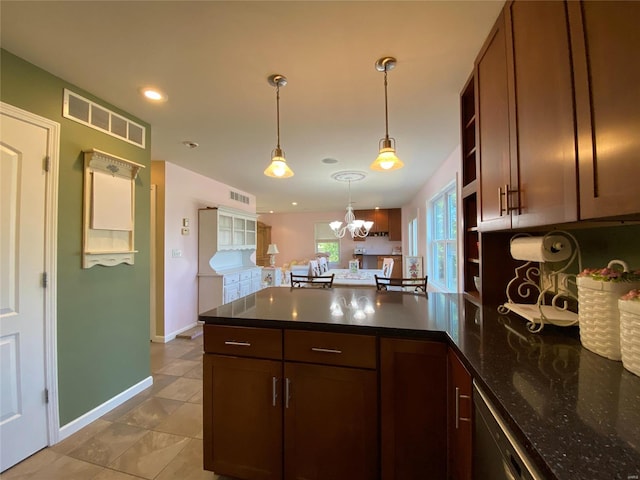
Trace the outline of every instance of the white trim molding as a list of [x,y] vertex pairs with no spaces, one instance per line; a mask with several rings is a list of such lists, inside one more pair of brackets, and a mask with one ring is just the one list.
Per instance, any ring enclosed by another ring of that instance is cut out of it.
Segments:
[[61,441],[83,428],[144,390],[153,384],[153,377],[150,376],[103,403],[95,408],[66,424],[59,429],[57,441]]

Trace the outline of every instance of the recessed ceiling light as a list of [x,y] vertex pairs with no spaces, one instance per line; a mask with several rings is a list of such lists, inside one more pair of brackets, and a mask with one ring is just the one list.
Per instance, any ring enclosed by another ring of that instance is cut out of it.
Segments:
[[323,160],[322,158],[322,163],[329,164],[334,164],[338,163],[338,160],[333,158],[324,158]]
[[164,102],[168,100],[168,96],[160,90],[154,87],[145,87],[140,90],[141,94],[147,99],[154,102]]
[[275,212],[272,210],[270,210],[269,213],[272,214]]
[[196,142],[190,141],[183,141],[182,143],[187,147],[190,149],[193,149],[198,147],[200,145]]
[[294,206],[297,206],[298,204],[298,203],[294,201],[293,203],[292,201],[292,205]]

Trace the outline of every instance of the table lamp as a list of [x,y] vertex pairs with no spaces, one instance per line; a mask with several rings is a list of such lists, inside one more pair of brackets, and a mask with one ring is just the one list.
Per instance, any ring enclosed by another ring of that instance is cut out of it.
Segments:
[[267,252],[268,255],[270,255],[270,266],[273,267],[275,266],[275,255],[279,253],[278,249],[276,244],[269,244]]

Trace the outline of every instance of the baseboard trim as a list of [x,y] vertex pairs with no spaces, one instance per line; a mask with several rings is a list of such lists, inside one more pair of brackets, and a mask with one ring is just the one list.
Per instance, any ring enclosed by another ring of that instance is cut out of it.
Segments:
[[63,440],[91,423],[144,390],[153,384],[153,377],[150,376],[103,403],[90,411],[59,428],[58,437],[58,442]]
[[157,335],[152,339],[152,342],[157,343],[166,343],[176,338],[176,336],[199,325],[199,322],[194,322],[170,334],[165,336],[161,336]]

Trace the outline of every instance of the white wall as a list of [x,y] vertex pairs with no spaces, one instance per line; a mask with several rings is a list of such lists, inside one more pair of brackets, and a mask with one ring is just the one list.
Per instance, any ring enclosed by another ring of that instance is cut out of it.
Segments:
[[[223,205],[239,210],[255,213],[256,204],[255,196],[199,174],[167,162],[163,162],[165,166],[165,212],[164,293],[165,303],[164,312],[164,341],[172,339],[175,335],[190,328],[196,324],[198,316],[197,312],[198,300],[197,278],[198,256],[198,208]],[[250,197],[250,205],[229,199],[230,189]],[[183,218],[189,218],[189,234],[185,236],[181,233]],[[172,250],[180,250],[183,256],[176,258],[172,256]]]
[[459,178],[461,165],[460,146],[458,146],[447,158],[436,172],[430,178],[414,198],[406,205],[402,209],[403,235],[403,251],[408,252],[408,222],[414,218],[418,217],[418,255],[422,256],[426,273],[428,273],[428,258],[426,250],[427,232],[427,210],[429,201],[453,181],[457,181],[458,241],[458,291],[462,291],[462,260],[460,256],[462,251],[461,188]]

